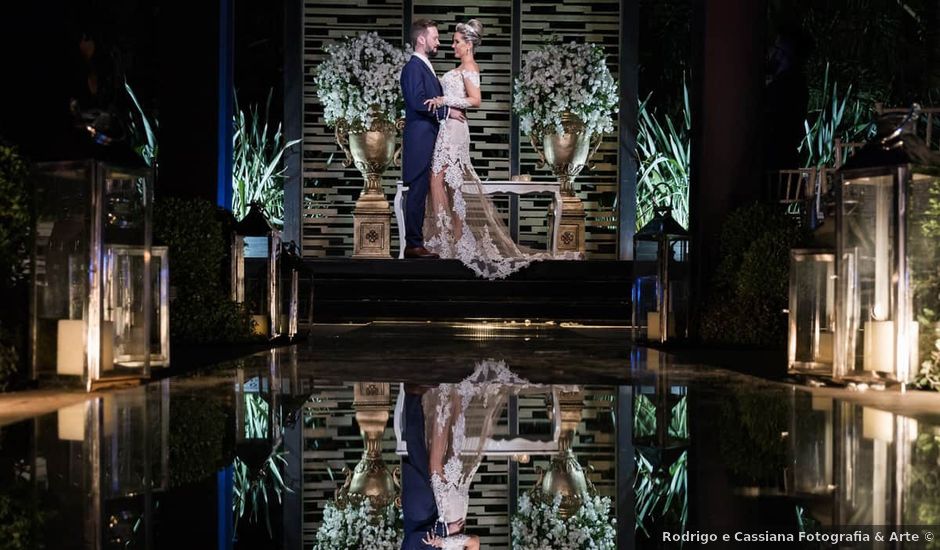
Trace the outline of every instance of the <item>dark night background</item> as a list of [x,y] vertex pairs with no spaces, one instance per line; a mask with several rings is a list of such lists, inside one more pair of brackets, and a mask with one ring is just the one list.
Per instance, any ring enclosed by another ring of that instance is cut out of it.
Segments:
[[[0,38],[4,43],[3,98],[0,108],[0,136],[17,146],[32,160],[52,160],[80,156],[84,136],[73,130],[73,120],[69,110],[69,97],[79,97],[87,105],[112,106],[121,114],[134,108],[124,89],[120,73],[125,76],[150,117],[159,123],[160,181],[156,192],[161,195],[202,196],[214,201],[216,188],[216,137],[218,90],[219,5],[217,1],[55,0],[47,2],[6,2],[0,10]],[[234,2],[234,78],[240,107],[255,103],[264,104],[272,87],[274,91],[271,113],[275,123],[280,120],[283,3],[278,0],[262,2]],[[95,40],[95,53],[91,60],[99,76],[97,98],[87,92],[87,69],[78,49],[83,35]]]

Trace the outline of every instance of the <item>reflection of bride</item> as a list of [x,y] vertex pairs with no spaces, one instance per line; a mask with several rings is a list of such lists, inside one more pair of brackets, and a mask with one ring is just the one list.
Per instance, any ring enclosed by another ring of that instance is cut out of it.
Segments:
[[526,390],[538,390],[545,387],[533,384],[511,372],[503,362],[483,361],[477,365],[473,374],[457,384],[441,384],[424,394],[423,403],[431,485],[438,512],[438,523],[451,527],[448,531],[457,533],[443,538],[429,534],[424,543],[440,548],[461,550],[479,548],[479,537],[461,533],[467,517],[470,485],[483,457],[484,446],[500,416],[510,395],[517,395]]
[[[481,277],[488,279],[504,278],[535,261],[554,258],[551,254],[525,250],[514,242],[492,203],[484,193],[483,186],[471,163],[469,129],[466,121],[448,117],[441,125],[434,150],[428,202],[423,230],[426,248],[444,258],[457,259]],[[429,110],[445,105],[458,109],[478,108],[481,102],[480,73],[474,58],[474,51],[481,41],[482,25],[475,19],[456,25],[452,46],[455,55],[461,62],[460,66],[446,73],[441,79],[444,96],[427,100]],[[557,258],[572,259],[578,256],[569,254]]]

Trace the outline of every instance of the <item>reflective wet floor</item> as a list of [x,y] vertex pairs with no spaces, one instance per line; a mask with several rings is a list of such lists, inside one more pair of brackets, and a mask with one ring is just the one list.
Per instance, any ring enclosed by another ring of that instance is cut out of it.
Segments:
[[[775,535],[823,532],[830,526],[937,526],[940,522],[940,408],[934,395],[881,392],[854,394],[839,389],[795,387],[696,364],[681,364],[669,355],[631,347],[629,332],[614,328],[495,322],[444,325],[392,323],[317,328],[306,342],[221,365],[195,376],[174,378],[98,397],[0,428],[0,541],[0,548],[342,548],[353,534],[337,534],[355,523],[342,513],[364,502],[390,503],[388,546],[398,548],[397,468],[401,462],[402,382],[430,385],[461,380],[482,362],[499,362],[543,389],[510,399],[487,443],[489,450],[471,485],[466,532],[480,536],[482,548],[562,548],[531,533],[558,523],[590,528],[597,548],[698,548],[701,537],[717,536],[711,547],[756,548]],[[922,542],[880,547],[931,548]],[[588,518],[579,508],[604,512]],[[571,503],[582,492],[592,498]]]

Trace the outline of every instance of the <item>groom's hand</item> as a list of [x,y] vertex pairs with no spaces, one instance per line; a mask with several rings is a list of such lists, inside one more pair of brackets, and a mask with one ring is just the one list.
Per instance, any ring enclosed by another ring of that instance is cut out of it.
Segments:
[[449,111],[448,117],[461,122],[465,122],[466,118],[465,114],[462,110],[451,108]]

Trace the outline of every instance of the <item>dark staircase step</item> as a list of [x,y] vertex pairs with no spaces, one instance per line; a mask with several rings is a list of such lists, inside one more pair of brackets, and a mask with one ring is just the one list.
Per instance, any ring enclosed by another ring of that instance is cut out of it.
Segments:
[[611,261],[548,261],[536,263],[502,280],[488,281],[479,278],[456,260],[377,260],[317,259],[305,261],[313,275],[313,322],[351,322],[394,319],[435,321],[474,318],[506,318],[563,321],[596,321],[619,324],[629,322],[632,267],[631,262]]

